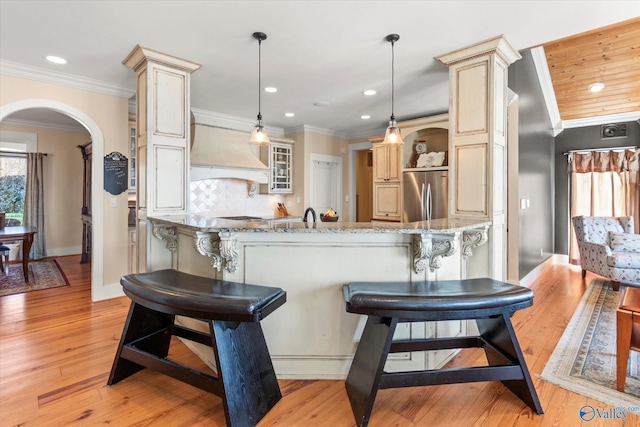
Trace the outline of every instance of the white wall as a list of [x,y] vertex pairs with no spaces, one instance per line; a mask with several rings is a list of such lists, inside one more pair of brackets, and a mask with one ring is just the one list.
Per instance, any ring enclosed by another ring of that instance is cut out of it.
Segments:
[[126,192],[118,196],[112,196],[102,189],[103,156],[114,151],[128,153],[128,98],[38,81],[27,78],[0,74],[0,120],[21,108],[47,107],[71,116],[82,122],[89,130],[93,139],[94,191],[92,281],[92,299],[97,300],[123,295],[119,281],[120,277],[127,273],[128,237],[127,217],[128,213]]

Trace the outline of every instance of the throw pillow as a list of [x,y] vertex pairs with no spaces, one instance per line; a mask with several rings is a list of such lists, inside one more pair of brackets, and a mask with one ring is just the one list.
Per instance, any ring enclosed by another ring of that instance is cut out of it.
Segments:
[[613,251],[624,252],[629,252],[640,253],[640,234],[609,232],[609,245]]

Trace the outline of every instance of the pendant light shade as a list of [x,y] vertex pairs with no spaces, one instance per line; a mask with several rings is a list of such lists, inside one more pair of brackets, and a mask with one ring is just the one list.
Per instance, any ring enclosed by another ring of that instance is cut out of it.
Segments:
[[395,42],[399,40],[400,36],[397,34],[391,34],[386,36],[386,40],[391,43],[392,51],[391,74],[392,78],[392,95],[391,114],[388,128],[387,128],[383,142],[383,144],[402,144],[404,143],[402,139],[400,130],[397,126],[396,119],[394,113],[394,46]]
[[267,39],[267,34],[260,32],[254,32],[253,37],[258,40],[259,48],[258,87],[258,109],[257,122],[250,136],[249,143],[258,145],[269,144],[271,142],[262,124],[261,105],[261,42]]

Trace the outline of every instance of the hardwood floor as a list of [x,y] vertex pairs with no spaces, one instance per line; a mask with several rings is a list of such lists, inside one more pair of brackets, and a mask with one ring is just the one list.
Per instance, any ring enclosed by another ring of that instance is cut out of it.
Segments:
[[[90,266],[79,263],[79,256],[57,258],[72,286],[0,297],[0,426],[92,426],[101,425],[124,426],[225,426],[221,400],[217,397],[147,369],[109,388],[106,383],[130,301],[125,297],[90,303]],[[535,306],[515,313],[513,323],[545,412],[543,416],[536,415],[501,384],[493,382],[383,390],[379,392],[369,426],[578,426],[621,425],[619,420],[599,420],[582,423],[578,413],[582,406],[607,407],[601,403],[562,389],[538,378],[587,286],[576,267],[554,266],[531,286],[535,293]],[[258,426],[268,426],[355,426],[343,381],[299,381],[280,380],[283,398]],[[169,356],[203,370],[205,365],[177,340]],[[482,350],[470,349],[462,352],[451,362],[452,366],[484,362]],[[639,417],[629,415],[624,425],[640,425]]]

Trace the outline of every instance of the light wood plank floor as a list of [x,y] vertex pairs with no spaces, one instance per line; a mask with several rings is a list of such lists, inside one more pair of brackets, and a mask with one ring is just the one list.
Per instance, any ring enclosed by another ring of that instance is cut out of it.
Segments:
[[[225,426],[225,420],[220,398],[147,369],[111,387],[105,386],[130,301],[125,297],[94,303],[90,302],[90,271],[88,266],[79,264],[79,256],[57,258],[72,286],[0,297],[0,426],[154,426]],[[586,286],[577,267],[555,266],[532,285],[535,295],[535,306],[515,313],[513,322],[545,412],[544,416],[537,416],[500,383],[480,383],[385,390],[379,392],[369,426],[578,426],[623,425],[617,420],[597,420],[582,423],[578,412],[583,405],[606,407],[601,403],[564,390],[538,378],[580,299]],[[315,426],[355,426],[343,381],[285,381],[280,381],[284,397],[258,426]],[[203,363],[176,340],[170,357],[204,370]],[[451,366],[484,363],[481,350],[470,349],[462,352],[451,362]],[[640,425],[638,418],[630,414],[624,425]]]

